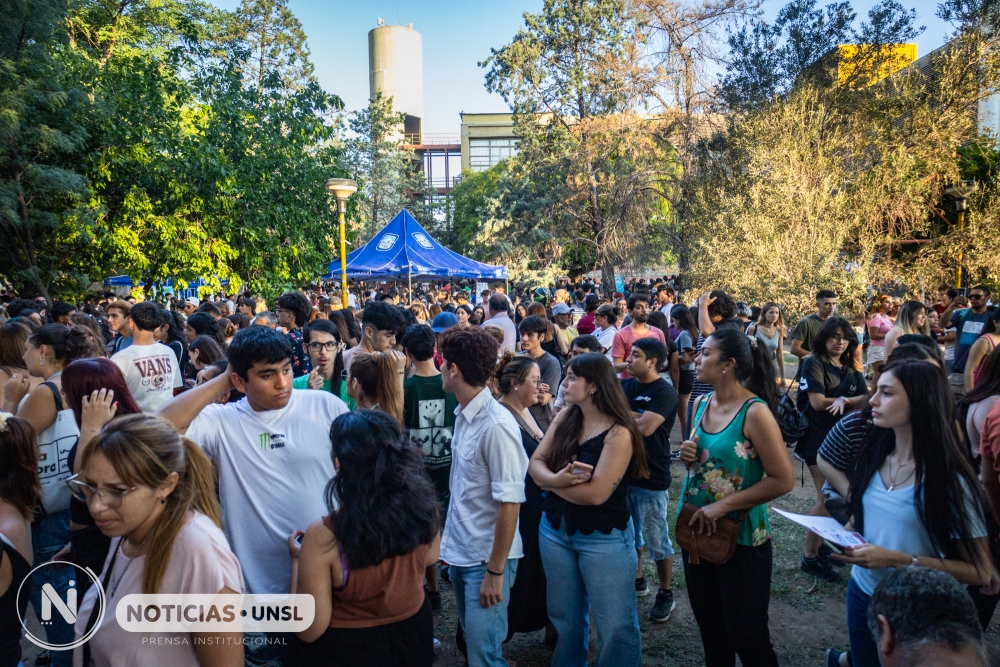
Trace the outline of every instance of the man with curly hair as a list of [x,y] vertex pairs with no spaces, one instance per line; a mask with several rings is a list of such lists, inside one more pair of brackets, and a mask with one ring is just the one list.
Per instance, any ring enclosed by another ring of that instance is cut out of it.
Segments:
[[499,345],[494,337],[479,327],[460,328],[454,327],[440,334],[438,350],[442,358],[442,388],[455,395],[458,403],[452,441],[451,497],[441,544],[441,558],[449,564],[459,622],[466,638],[468,664],[472,667],[501,667],[507,664],[502,657],[502,643],[507,635],[507,608],[518,562],[524,553],[518,526],[520,504],[525,501],[524,483],[529,461],[521,442],[519,427],[513,416],[495,400],[486,385],[495,367]]

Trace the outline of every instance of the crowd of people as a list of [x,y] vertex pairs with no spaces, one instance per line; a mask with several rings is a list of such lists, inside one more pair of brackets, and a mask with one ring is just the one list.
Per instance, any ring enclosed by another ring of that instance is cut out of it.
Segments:
[[[352,290],[347,308],[335,289],[296,290],[272,300],[252,296],[143,300],[94,295],[78,305],[3,295],[0,338],[0,667],[19,666],[24,584],[39,616],[43,589],[81,591],[76,626],[45,625],[48,642],[65,645],[97,627],[96,587],[70,583],[72,568],[31,569],[50,560],[66,560],[99,573],[109,609],[129,593],[311,594],[316,614],[303,632],[222,634],[150,647],[106,613],[91,640],[74,651],[48,651],[52,665],[430,665],[442,637],[453,637],[471,667],[501,667],[504,643],[516,633],[544,631],[556,667],[586,666],[593,623],[599,666],[642,664],[638,598],[656,593],[648,621],[665,624],[676,606],[672,584],[677,553],[708,666],[777,666],[768,624],[773,555],[768,504],[793,490],[797,458],[815,485],[814,516],[831,516],[865,537],[865,545],[845,549],[807,531],[800,568],[807,575],[837,581],[850,563],[845,642],[827,651],[827,666],[987,664],[982,637],[1000,596],[1000,423],[1000,309],[991,308],[989,288],[941,288],[936,302],[877,295],[845,319],[833,290],[816,293],[816,309],[788,329],[779,303],[749,306],[721,290],[703,292],[686,305],[679,276],[629,282],[623,292],[604,294],[591,282],[476,292],[463,284]],[[443,580],[451,584],[458,627],[436,627]],[[798,366],[786,376],[785,339]],[[647,580],[644,551],[655,568],[656,580]]]

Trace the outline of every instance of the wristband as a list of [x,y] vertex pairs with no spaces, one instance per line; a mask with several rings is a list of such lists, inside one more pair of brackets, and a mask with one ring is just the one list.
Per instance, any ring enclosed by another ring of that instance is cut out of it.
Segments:
[[491,570],[487,567],[486,572],[491,575],[500,577],[504,576],[504,572],[503,571],[499,572],[495,572]]

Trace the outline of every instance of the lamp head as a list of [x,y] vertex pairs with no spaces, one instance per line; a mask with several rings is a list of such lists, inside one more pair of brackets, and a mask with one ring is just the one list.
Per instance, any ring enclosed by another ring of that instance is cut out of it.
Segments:
[[962,180],[956,183],[947,183],[944,190],[945,194],[956,199],[966,199],[974,192],[978,190],[978,184],[973,180]]
[[339,200],[346,200],[358,190],[357,182],[349,179],[335,178],[331,178],[326,181],[325,186],[326,190],[335,196]]

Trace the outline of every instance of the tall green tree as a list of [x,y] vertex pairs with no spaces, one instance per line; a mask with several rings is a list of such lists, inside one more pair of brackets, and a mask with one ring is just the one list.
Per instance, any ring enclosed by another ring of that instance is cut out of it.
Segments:
[[656,72],[644,66],[643,46],[647,37],[643,24],[622,0],[545,0],[541,14],[524,14],[525,26],[507,46],[494,50],[485,62],[487,90],[500,94],[513,109],[520,153],[510,172],[512,187],[504,202],[518,241],[539,236],[539,227],[547,231],[549,242],[540,248],[552,253],[541,261],[557,261],[566,245],[589,244],[592,268],[600,268],[607,289],[614,285],[615,265],[634,262],[645,250],[663,199],[669,196],[676,174],[674,151],[662,118],[637,114],[646,99],[654,92]]
[[345,163],[358,182],[359,192],[353,197],[357,213],[353,227],[361,238],[370,239],[402,209],[407,208],[423,217],[423,201],[428,192],[423,180],[418,171],[413,152],[402,148],[404,113],[394,111],[392,98],[378,93],[364,109],[352,113],[347,121],[354,136],[344,142]]
[[0,118],[0,255],[4,260],[0,272],[25,294],[49,297],[52,287],[74,287],[86,269],[76,261],[79,251],[92,240],[94,219],[89,180],[79,167],[87,132],[83,122],[89,104],[84,89],[63,85],[62,65],[52,54],[54,48],[65,47],[67,41],[60,25],[66,9],[60,0],[32,0],[15,2],[5,0],[0,7]]
[[306,42],[306,35],[299,21],[288,7],[287,0],[243,0],[233,16],[232,28],[233,36],[244,42],[249,52],[249,57],[245,61],[245,72],[249,84],[262,93],[265,83],[265,78],[273,73],[277,74],[283,87],[292,90],[299,90],[315,80],[313,66],[309,59],[309,52]]

